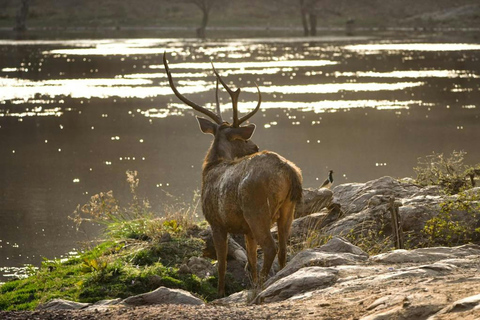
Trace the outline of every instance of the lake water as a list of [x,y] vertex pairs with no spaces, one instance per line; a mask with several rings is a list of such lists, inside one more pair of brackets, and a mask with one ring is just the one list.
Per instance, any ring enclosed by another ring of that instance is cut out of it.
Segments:
[[[138,170],[140,180],[139,194],[149,199],[155,211],[161,214],[165,206],[183,203],[190,206],[195,192],[200,188],[201,164],[212,137],[200,133],[192,110],[179,102],[169,88],[162,64],[162,54],[166,50],[178,90],[194,101],[209,108],[214,106],[214,78],[210,66],[210,58],[227,83],[243,89],[239,109],[242,114],[253,109],[257,100],[255,82],[259,85],[263,98],[262,109],[250,120],[258,126],[253,139],[263,149],[276,151],[297,164],[303,171],[305,187],[317,187],[327,176],[328,170],[334,170],[335,184],[365,181],[387,175],[396,177],[413,176],[417,158],[435,152],[450,153],[454,150],[466,150],[468,163],[480,163],[480,109],[480,44],[467,40],[413,38],[408,40],[371,37],[276,38],[257,38],[201,42],[191,39],[0,40],[0,268],[0,282],[25,263],[38,265],[43,257],[54,258],[80,249],[79,241],[94,239],[99,227],[88,226],[78,233],[69,217],[77,206],[98,192],[112,190],[118,199],[128,199],[129,190],[125,180],[126,170]],[[232,116],[228,94],[221,92],[221,106],[225,118]]]

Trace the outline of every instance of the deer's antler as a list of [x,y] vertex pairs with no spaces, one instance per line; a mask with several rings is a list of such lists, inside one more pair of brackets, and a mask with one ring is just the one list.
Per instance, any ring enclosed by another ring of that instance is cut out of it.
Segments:
[[262,98],[260,90],[257,84],[255,83],[259,97],[258,103],[254,110],[253,110],[249,113],[240,119],[239,118],[238,123],[239,125],[244,122],[250,118],[259,110],[262,100]]
[[212,68],[215,74],[217,79],[222,85],[228,93],[230,96],[232,101],[233,115],[233,127],[238,127],[240,123],[238,121],[238,108],[237,110],[238,103],[238,99],[240,92],[240,88],[239,88],[235,91],[229,88],[222,78],[220,76],[216,70],[212,61]]
[[217,79],[222,85],[229,94],[231,98],[232,102],[233,114],[233,127],[238,127],[244,122],[254,115],[259,109],[261,104],[262,99],[261,95],[260,90],[257,84],[255,82],[259,96],[259,101],[255,109],[251,112],[240,119],[238,119],[238,99],[240,92],[240,88],[234,91],[228,87],[224,80],[220,77],[212,62],[212,67]]
[[[202,107],[191,101],[182,95],[176,88],[174,84],[172,76],[169,68],[168,65],[166,57],[166,52],[164,52],[163,58],[163,62],[168,78],[170,86],[176,96],[183,102],[194,109],[202,113],[207,116],[213,120],[218,124],[222,124],[223,120],[220,114],[218,115],[214,113],[203,107]],[[217,113],[219,110],[219,106],[217,106]],[[217,95],[218,93],[218,84],[217,86]]]

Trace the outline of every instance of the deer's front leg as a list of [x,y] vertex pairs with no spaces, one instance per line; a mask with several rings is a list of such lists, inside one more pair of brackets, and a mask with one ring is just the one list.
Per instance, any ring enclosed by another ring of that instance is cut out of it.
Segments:
[[212,233],[214,245],[216,251],[218,270],[218,296],[222,298],[225,294],[225,279],[227,255],[227,232],[218,229],[212,226]]

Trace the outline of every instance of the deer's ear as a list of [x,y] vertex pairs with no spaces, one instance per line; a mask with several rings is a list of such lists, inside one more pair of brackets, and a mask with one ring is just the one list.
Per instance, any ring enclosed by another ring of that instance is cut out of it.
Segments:
[[249,125],[237,128],[232,128],[231,131],[231,137],[234,138],[238,138],[243,140],[247,140],[250,139],[254,132],[256,127],[254,124],[249,124]]
[[199,117],[196,117],[200,127],[201,131],[206,134],[210,134],[215,135],[218,125],[212,122],[207,119]]

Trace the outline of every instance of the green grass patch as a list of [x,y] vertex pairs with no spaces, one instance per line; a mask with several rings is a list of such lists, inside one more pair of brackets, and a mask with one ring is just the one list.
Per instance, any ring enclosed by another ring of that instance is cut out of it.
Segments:
[[[196,207],[168,208],[160,217],[151,211],[148,201],[139,197],[136,191],[139,181],[136,172],[127,171],[127,181],[130,186],[132,199],[127,207],[120,207],[112,192],[105,192],[92,196],[89,202],[82,206],[78,206],[71,218],[78,225],[86,221],[91,221],[104,224],[106,240],[74,257],[64,260],[45,260],[38,270],[34,268],[29,269],[30,277],[11,281],[0,286],[0,310],[12,311],[21,310],[33,310],[39,305],[56,298],[89,303],[107,299],[125,298],[154,290],[161,286],[186,290],[208,302],[216,298],[217,277],[212,276],[202,279],[193,274],[180,273],[178,268],[190,258],[202,256],[204,241],[197,236],[207,225],[203,222],[194,222]],[[230,277],[227,288],[227,293],[233,293],[244,289]]]
[[178,237],[164,243],[154,243],[147,241],[130,242],[128,246],[121,242],[108,241],[99,245],[77,257],[71,258],[64,262],[56,261],[45,261],[35,275],[25,279],[11,281],[0,286],[0,310],[34,310],[39,304],[58,298],[91,303],[105,299],[125,298],[134,295],[151,291],[161,286],[183,289],[192,292],[206,301],[216,298],[216,278],[212,277],[203,279],[191,274],[180,274],[177,267],[186,259],[193,256],[198,256],[201,251],[202,241],[196,238],[187,239]]

